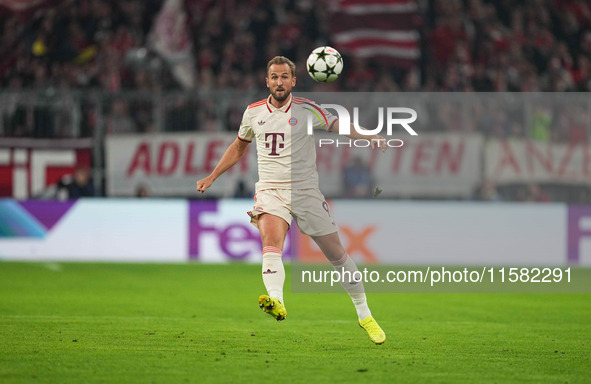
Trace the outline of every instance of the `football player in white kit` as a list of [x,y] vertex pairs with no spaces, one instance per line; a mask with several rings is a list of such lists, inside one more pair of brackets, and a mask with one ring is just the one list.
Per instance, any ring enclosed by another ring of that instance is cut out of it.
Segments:
[[[253,210],[248,212],[254,225],[258,227],[263,245],[262,277],[268,294],[259,296],[259,306],[278,321],[284,320],[287,314],[283,298],[283,288],[285,277],[282,255],[285,238],[293,217],[302,233],[310,235],[337,271],[348,271],[350,277],[358,269],[345,250],[338,235],[338,229],[329,211],[328,206],[318,186],[315,141],[306,128],[307,114],[312,113],[316,116],[313,120],[314,128],[338,132],[338,119],[312,101],[293,96],[291,92],[296,83],[295,64],[283,56],[277,56],[268,63],[266,83],[271,93],[269,97],[249,105],[244,114],[237,138],[228,148],[215,168],[209,176],[197,182],[197,190],[203,194],[217,178],[239,161],[251,140],[256,139],[259,180],[256,184],[255,204]],[[376,344],[385,343],[386,335],[372,316],[368,305],[362,281],[344,281],[340,282],[350,296],[356,308],[360,326],[367,331],[370,338]],[[349,138],[370,140],[372,149],[379,148],[386,150],[385,140],[380,136],[361,135],[352,126]]]

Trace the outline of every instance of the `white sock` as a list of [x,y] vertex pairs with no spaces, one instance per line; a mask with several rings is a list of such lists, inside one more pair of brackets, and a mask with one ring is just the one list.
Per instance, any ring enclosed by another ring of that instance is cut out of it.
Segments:
[[355,306],[359,320],[362,320],[372,315],[368,306],[363,284],[362,281],[355,283],[352,277],[354,272],[359,271],[354,261],[352,260],[346,252],[343,257],[339,260],[331,262],[335,270],[342,274],[343,271],[350,272],[345,275],[341,274],[343,277],[340,282],[351,298]]
[[274,297],[278,299],[283,303],[283,287],[285,279],[285,272],[283,264],[281,251],[279,248],[267,246],[263,248],[262,275],[264,284],[270,297]]

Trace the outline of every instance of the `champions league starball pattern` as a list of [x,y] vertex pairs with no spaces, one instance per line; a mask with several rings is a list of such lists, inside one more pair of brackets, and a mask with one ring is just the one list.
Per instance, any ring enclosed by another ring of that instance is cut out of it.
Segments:
[[337,79],[343,69],[343,59],[339,52],[334,48],[327,46],[315,48],[309,56],[306,63],[308,73],[315,81],[322,82],[331,82]]

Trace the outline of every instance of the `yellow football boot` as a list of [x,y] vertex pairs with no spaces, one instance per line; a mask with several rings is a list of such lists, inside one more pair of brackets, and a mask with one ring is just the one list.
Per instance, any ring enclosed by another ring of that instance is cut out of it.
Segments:
[[368,332],[368,334],[372,342],[376,344],[382,344],[386,341],[386,336],[384,332],[378,324],[373,317],[369,316],[369,317],[359,321],[359,325]]
[[258,300],[260,308],[266,313],[270,315],[278,321],[286,320],[287,312],[282,302],[278,299],[273,297],[269,297],[268,295],[261,295]]

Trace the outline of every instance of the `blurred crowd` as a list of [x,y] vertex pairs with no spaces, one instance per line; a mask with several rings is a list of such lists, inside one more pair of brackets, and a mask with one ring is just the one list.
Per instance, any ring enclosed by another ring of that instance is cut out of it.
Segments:
[[591,9],[587,0],[500,0],[487,2],[482,0],[452,1],[436,0],[433,7],[429,8],[427,37],[428,41],[427,77],[422,89],[448,91],[546,91],[555,92],[591,90],[591,72],[589,66],[591,55]]
[[[423,42],[420,62],[411,70],[401,70],[370,60],[347,58],[343,80],[333,84],[332,88],[354,91],[573,91],[591,91],[591,8],[586,0],[422,0],[419,26]],[[55,87],[59,89],[99,88],[107,91],[168,89],[176,87],[171,77],[146,53],[155,16],[163,4],[163,0],[53,0],[54,6],[26,15],[0,15],[0,80],[3,88],[13,89]],[[332,43],[327,18],[328,1],[306,1],[284,0],[271,3],[259,0],[241,1],[185,0],[199,89],[230,89],[235,90],[264,89],[264,70],[267,59],[279,54],[292,58],[299,66],[299,90],[310,90],[316,85],[305,73],[303,64],[311,48],[319,44]]]
[[[198,91],[260,92],[265,90],[265,63],[270,56],[284,55],[293,59],[298,66],[298,91],[323,90],[366,91],[451,91],[455,92],[516,91],[589,91],[591,87],[591,10],[586,0],[465,0],[420,0],[421,10],[418,25],[422,38],[421,59],[410,69],[391,67],[374,60],[345,57],[345,71],[337,83],[318,85],[306,74],[304,62],[312,46],[332,43],[327,21],[327,1],[241,1],[185,0],[188,32],[191,37]],[[40,137],[93,135],[98,114],[103,115],[107,133],[195,130],[209,131],[234,130],[244,102],[219,107],[188,94],[164,100],[154,100],[152,92],[180,90],[164,61],[150,49],[151,30],[163,0],[52,0],[52,6],[27,14],[0,14],[0,84],[3,90],[37,89],[33,102],[27,94],[24,100],[3,100],[1,136],[33,136]],[[589,107],[584,104],[567,109],[544,106],[536,108],[528,125],[512,123],[503,107],[491,112],[485,123],[466,123],[464,128],[446,121],[434,126],[453,131],[477,130],[494,137],[534,138],[538,140],[577,141],[588,140]],[[81,97],[76,100],[55,96],[58,91],[97,89],[107,93],[98,107]],[[442,119],[457,112],[442,105]],[[121,97],[122,92],[140,92],[134,97]]]
[[[305,61],[312,47],[333,43],[327,22],[329,1],[184,0],[194,59],[197,92],[183,92],[163,59],[150,49],[151,32],[164,0],[47,0],[51,6],[20,14],[0,13],[0,136],[67,137],[92,136],[99,124],[103,124],[107,134],[161,131],[234,131],[240,122],[245,100],[221,104],[197,96],[209,91],[252,94],[265,91],[265,64],[270,57],[282,55],[292,58],[298,66],[298,90],[438,92],[563,92],[591,90],[591,8],[588,0],[418,0],[420,11],[416,24],[421,36],[421,57],[413,68],[397,68],[372,60],[345,56],[345,70],[339,82],[318,85],[305,72]],[[525,116],[523,106],[497,105],[473,106],[467,112],[464,105],[449,103],[436,106],[426,131],[461,132],[480,132],[495,138],[527,138],[543,141],[579,143],[588,141],[591,122],[587,101],[554,105],[542,103],[529,107]],[[101,99],[93,99],[83,93],[78,97],[73,95],[80,90],[101,90]],[[36,90],[8,98],[3,92]],[[174,96],[159,99],[160,92],[174,92]]]
[[160,85],[152,82],[146,71],[129,71],[125,64],[125,56],[131,49],[146,46],[152,19],[160,7],[161,0],[126,0],[120,1],[68,0],[66,1],[54,1],[52,6],[40,9],[33,13],[0,15],[0,29],[2,38],[0,40],[0,75],[3,89],[46,89],[50,87],[60,90],[96,88],[115,92],[124,89],[151,89]]

